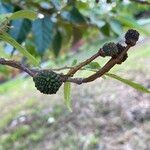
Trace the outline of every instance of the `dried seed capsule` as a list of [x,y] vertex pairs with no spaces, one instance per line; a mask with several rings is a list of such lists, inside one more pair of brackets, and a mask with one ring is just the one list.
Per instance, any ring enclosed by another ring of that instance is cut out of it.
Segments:
[[125,41],[126,39],[125,43],[128,45],[134,46],[138,40],[139,39],[139,35],[138,31],[131,29],[129,29],[125,35]]
[[102,55],[105,56],[109,56],[113,57],[117,55],[118,55],[118,49],[116,44],[112,42],[108,43],[107,43],[103,45],[102,50]]

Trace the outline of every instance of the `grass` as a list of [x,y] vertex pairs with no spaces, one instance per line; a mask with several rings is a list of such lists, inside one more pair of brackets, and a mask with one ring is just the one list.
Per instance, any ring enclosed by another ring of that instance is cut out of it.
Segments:
[[0,87],[0,94],[2,94],[8,92],[8,90],[12,90],[11,89],[15,90],[16,89],[17,91],[18,86],[22,84],[21,83],[25,80],[22,78],[18,77],[14,79],[2,84]]
[[0,120],[0,130],[1,130],[7,126],[10,122],[11,121],[14,119],[21,110],[26,109],[24,110],[31,108],[37,104],[37,100],[36,102],[35,99],[30,99],[28,100],[24,103],[20,103],[14,106],[12,109],[11,109],[7,111],[9,112],[0,114],[4,116],[5,117],[1,117],[3,118]]

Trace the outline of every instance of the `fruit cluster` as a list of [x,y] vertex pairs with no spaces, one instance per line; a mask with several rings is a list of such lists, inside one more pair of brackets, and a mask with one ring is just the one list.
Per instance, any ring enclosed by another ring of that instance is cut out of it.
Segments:
[[[100,55],[104,57],[107,56],[115,57],[119,55],[125,48],[125,47],[118,43],[117,44],[113,42],[108,42],[110,43],[105,43],[100,51]],[[125,35],[125,42],[127,45],[134,46],[138,40],[139,38],[139,34],[136,30],[130,29],[130,31],[129,29]],[[126,54],[123,59],[122,61],[125,61],[127,59],[128,55]]]

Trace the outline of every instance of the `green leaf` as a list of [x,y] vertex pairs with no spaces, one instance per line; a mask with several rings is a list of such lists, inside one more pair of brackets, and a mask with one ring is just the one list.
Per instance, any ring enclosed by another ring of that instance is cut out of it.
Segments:
[[69,82],[65,82],[64,85],[64,101],[70,112],[71,111],[72,113],[72,108],[71,107],[72,103],[71,96],[71,83]]
[[101,67],[98,62],[93,62],[89,63],[86,67],[92,69],[100,69]]
[[100,31],[106,36],[110,36],[110,27],[108,23],[106,23],[101,29]]
[[40,65],[39,64],[35,58],[23,47],[14,39],[8,34],[6,32],[2,32],[4,33],[0,34],[0,39],[1,39],[8,43],[14,47],[21,53],[29,59],[30,63],[31,63],[36,66]]
[[7,24],[10,20],[19,19],[23,19],[24,18],[33,20],[33,19],[37,18],[37,14],[35,12],[28,10],[20,10],[22,11],[18,11],[14,13],[0,14],[0,26],[3,26],[3,24]]
[[11,24],[14,28],[12,28],[9,32],[9,33],[18,43],[22,43],[26,38],[28,34],[29,33],[31,28],[31,24],[30,20],[24,19],[20,19],[22,20],[13,20]]
[[121,24],[120,25],[119,21],[115,20],[111,20],[109,24],[110,24],[110,26],[114,32],[118,35],[121,35],[123,30]]
[[54,37],[52,45],[54,52],[55,56],[57,57],[61,49],[62,42],[62,38],[61,34],[57,29],[57,31]]
[[71,10],[69,11],[65,11],[61,13],[62,18],[66,20],[67,21],[71,22],[71,23],[79,25],[80,24],[85,24],[86,22],[86,21],[84,17],[79,11],[76,7],[73,6]]
[[4,66],[0,66],[0,74],[2,74],[6,76],[4,77],[8,77],[9,73],[10,73],[8,69],[9,68],[7,68]]
[[[97,62],[92,62],[85,67],[80,70],[85,70],[93,72],[97,72],[101,67]],[[103,75],[102,78],[105,79],[106,79],[105,75]],[[91,63],[91,67],[90,65]]]
[[104,74],[110,77],[120,81],[126,84],[139,91],[146,93],[150,93],[150,90],[147,89],[141,85],[130,80],[126,79],[123,78],[114,74],[108,73]]
[[71,65],[71,66],[75,66],[77,63],[77,59],[74,59]]
[[128,16],[124,16],[120,15],[122,16],[118,16],[115,18],[123,24],[131,28],[134,28],[142,32],[147,35],[150,35],[150,32],[146,30],[141,26],[140,26],[134,18]]
[[0,14],[0,25],[4,22],[8,20],[8,18],[12,15],[10,14]]
[[36,47],[34,43],[31,39],[26,39],[25,43],[25,47],[31,55],[37,58],[39,56],[36,50]]
[[50,45],[52,42],[53,34],[53,30],[54,24],[51,20],[50,17],[46,17],[42,19],[38,19],[34,21],[32,25],[33,35],[35,40],[35,44],[40,55],[41,53],[41,56]]
[[62,9],[61,8],[61,3],[60,2],[62,1],[58,0],[51,0],[51,4],[58,10]]
[[[12,12],[14,8],[12,4],[10,3],[2,2],[2,0],[0,2],[0,14],[4,14],[7,13]],[[4,1],[5,0],[3,0],[3,1]]]
[[90,22],[91,24],[97,26],[100,30],[105,24],[106,23],[102,20],[99,20],[93,16],[90,17]]
[[37,13],[33,11],[29,10],[21,10],[19,11],[18,11],[12,14],[9,18],[9,20],[20,19],[24,18],[28,19],[33,20],[37,18]]
[[63,46],[64,44],[66,48],[68,44],[69,45],[71,39],[72,41],[72,25],[70,24],[66,24],[66,23],[62,21],[58,24],[59,28],[59,32],[61,32],[62,37],[66,37],[62,39]]

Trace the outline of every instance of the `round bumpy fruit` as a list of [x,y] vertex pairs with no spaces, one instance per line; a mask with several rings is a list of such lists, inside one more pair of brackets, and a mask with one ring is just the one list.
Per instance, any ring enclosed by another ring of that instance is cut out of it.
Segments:
[[61,77],[60,75],[52,71],[48,70],[44,70],[39,72],[33,77],[33,80],[35,84],[35,86],[37,89],[38,90],[42,93],[47,94],[55,94],[59,89],[62,84]]
[[112,42],[108,43],[107,43],[103,45],[102,50],[103,51],[102,54],[104,56],[109,56],[113,57],[117,55],[118,55],[118,49],[116,44]]
[[133,46],[135,45],[139,38],[139,34],[136,30],[130,29],[129,29],[125,35],[125,38],[126,42],[125,40],[126,44]]

